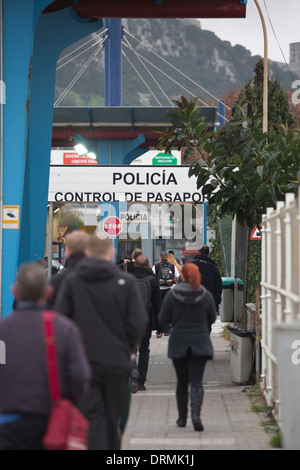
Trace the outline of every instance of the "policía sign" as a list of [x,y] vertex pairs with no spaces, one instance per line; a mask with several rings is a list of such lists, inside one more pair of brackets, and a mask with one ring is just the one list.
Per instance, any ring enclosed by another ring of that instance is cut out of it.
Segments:
[[49,194],[48,198],[49,202],[74,203],[93,203],[125,201],[129,202],[166,203],[182,203],[187,202],[202,203],[202,196],[196,185],[196,177],[188,177],[189,166],[172,166],[164,167],[121,165],[123,166],[83,166],[79,167],[69,166],[50,166]]

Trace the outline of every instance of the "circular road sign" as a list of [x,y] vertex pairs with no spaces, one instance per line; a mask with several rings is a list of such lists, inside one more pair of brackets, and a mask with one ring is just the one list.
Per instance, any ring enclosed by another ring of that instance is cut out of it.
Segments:
[[105,233],[111,238],[117,237],[122,231],[122,223],[119,219],[118,217],[108,216],[103,222],[103,232]]

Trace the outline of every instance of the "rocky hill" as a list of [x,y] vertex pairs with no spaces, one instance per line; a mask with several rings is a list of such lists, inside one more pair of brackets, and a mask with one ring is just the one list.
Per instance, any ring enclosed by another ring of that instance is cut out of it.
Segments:
[[[215,103],[211,95],[204,92],[203,88],[213,95],[221,98],[241,87],[252,77],[254,67],[260,56],[252,56],[250,51],[240,45],[232,46],[230,42],[221,40],[212,32],[202,29],[199,20],[167,19],[124,19],[122,23],[124,28],[123,63],[122,83],[123,89],[123,106],[150,106],[169,105],[171,100],[180,96],[198,96],[210,105]],[[102,49],[60,103],[60,106],[75,105],[104,105],[104,49]],[[76,49],[74,53],[58,63],[56,82],[56,101],[86,63],[97,47],[90,47],[99,39],[98,32],[67,49],[63,52],[60,59]],[[287,69],[280,64],[269,61],[269,75],[278,78],[284,88],[291,88],[291,77]],[[70,61],[73,56],[78,57]]]

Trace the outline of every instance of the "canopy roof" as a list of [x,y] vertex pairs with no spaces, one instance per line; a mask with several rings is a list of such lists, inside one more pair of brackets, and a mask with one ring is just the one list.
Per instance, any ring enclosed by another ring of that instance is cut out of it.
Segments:
[[[171,123],[165,114],[171,107],[54,107],[52,147],[63,147],[74,146],[75,134],[81,134],[83,137],[91,139],[95,138],[110,139],[115,138],[132,139],[143,133],[146,139],[145,146],[155,146],[159,136],[157,132],[166,130],[171,127]],[[199,107],[199,115],[203,117],[209,130],[213,130],[216,124],[216,119],[217,107]]]
[[44,13],[53,12],[68,7],[72,7],[76,12],[79,17],[86,18],[246,18],[246,6],[247,0],[161,0],[109,0],[105,1],[93,0],[54,0],[44,11]]

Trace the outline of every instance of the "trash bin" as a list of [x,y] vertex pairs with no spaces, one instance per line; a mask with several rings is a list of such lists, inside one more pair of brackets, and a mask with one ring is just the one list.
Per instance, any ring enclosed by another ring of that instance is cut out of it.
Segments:
[[228,322],[239,321],[241,317],[241,313],[243,304],[243,296],[244,284],[241,279],[237,278],[237,291],[236,314],[236,318],[234,318],[234,306],[235,277],[222,277],[223,290],[222,291],[222,300],[220,306],[220,318],[221,322]]
[[227,328],[230,332],[230,365],[232,382],[236,384],[240,384],[253,383],[254,375],[254,363],[255,365],[254,356],[255,330],[246,330],[235,327],[227,326]]

